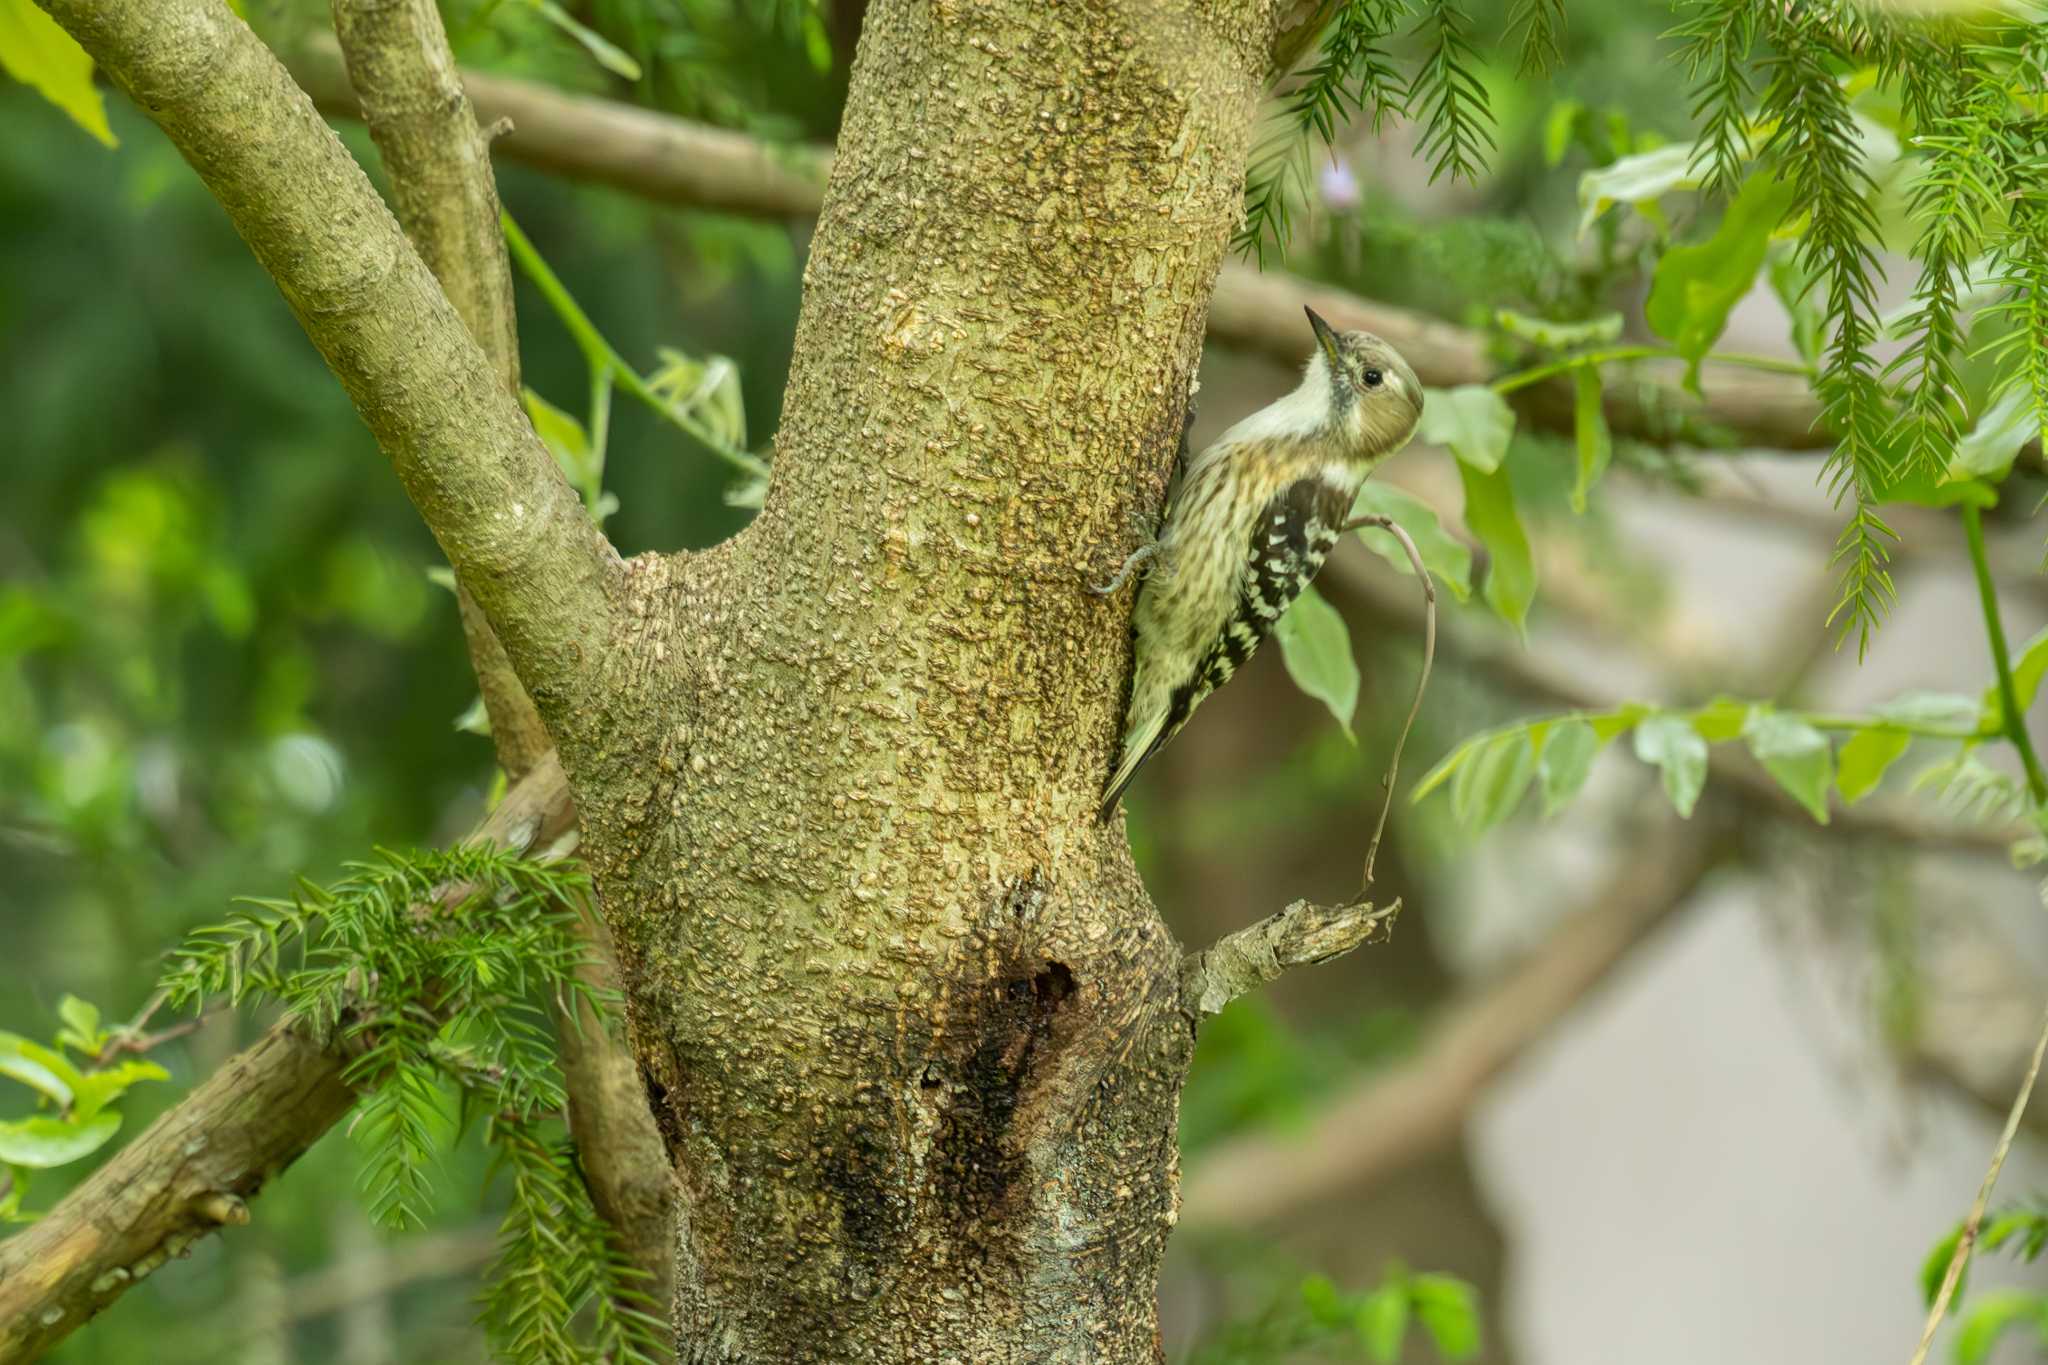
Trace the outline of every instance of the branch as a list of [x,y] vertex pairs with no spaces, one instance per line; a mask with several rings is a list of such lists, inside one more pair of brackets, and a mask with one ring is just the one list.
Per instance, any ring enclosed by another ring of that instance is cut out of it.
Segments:
[[1951,1302],[1980,1231],[1988,1204],[2025,1112],[2048,1049],[2048,1016],[2044,1016],[2040,1036],[2035,1046],[2027,1072],[2014,1099],[1980,1188],[1955,1246],[1910,1365],[1924,1365],[1935,1334]]
[[1376,934],[1388,935],[1402,904],[1398,899],[1383,909],[1364,904],[1329,907],[1298,901],[1252,926],[1230,933],[1208,948],[1188,956],[1183,968],[1182,989],[1183,1009],[1197,1020],[1220,1013],[1230,1002],[1278,978],[1288,968],[1326,963],[1372,940]]
[[[570,94],[533,82],[463,70],[460,77],[482,123],[510,122],[510,129],[494,141],[494,149],[544,171],[605,185],[642,198],[703,209],[764,216],[803,217],[818,213],[830,161],[830,151],[801,145],[777,144],[616,102]],[[315,40],[290,54],[291,71],[322,110],[348,117],[360,116],[338,53],[331,43]]]
[[[461,86],[437,8],[424,0],[334,0],[334,23],[370,134],[382,154],[400,224],[509,393],[519,390],[519,354],[512,285],[503,238],[498,229],[498,203],[487,138],[479,130]],[[552,744],[483,611],[458,574],[457,592],[460,616],[500,763],[515,782]]]
[[[197,1241],[227,1223],[247,1222],[246,1202],[350,1111],[356,1095],[341,1079],[347,1057],[322,1049],[283,1022],[235,1057],[117,1153],[34,1224],[0,1244],[0,1364],[31,1360],[81,1326],[171,1257],[186,1255]],[[548,848],[573,829],[573,810],[561,768],[550,754],[511,790],[472,837],[525,852]]]
[[[507,155],[569,178],[601,183],[642,198],[740,214],[787,217],[816,214],[831,160],[827,150],[773,144],[629,106],[565,93],[516,79],[465,71],[462,77],[481,119],[511,118],[514,130],[495,145]],[[1495,375],[1484,334],[1298,278],[1233,262],[1222,268],[1207,316],[1210,339],[1296,366],[1306,353],[1300,311],[1308,303],[1339,329],[1367,329],[1396,346],[1426,384],[1439,388],[1486,382]],[[1833,443],[1818,429],[1819,403],[1803,380],[1710,363],[1702,371],[1707,398],[1699,404],[1678,386],[1682,369],[1675,363],[1640,367],[1655,383],[1609,385],[1609,423],[1620,433],[1656,438],[1664,428],[1655,415],[1677,408],[1728,431],[1744,446],[1792,451],[1826,450]],[[323,108],[346,117],[357,113],[331,51],[315,46],[293,56],[293,69]],[[1571,384],[1559,380],[1532,386],[1518,396],[1534,422],[1563,433],[1574,429]]]
[[1231,1140],[1198,1159],[1184,1185],[1183,1227],[1212,1232],[1282,1218],[1316,1200],[1381,1179],[1455,1134],[1483,1088],[1572,1010],[1623,956],[1680,907],[1734,847],[1727,834],[1661,815],[1652,830],[1632,841],[1638,851],[1613,874],[1590,908],[1576,915],[1514,969],[1449,1008],[1414,1055],[1362,1080],[1316,1115],[1305,1131],[1281,1137],[1255,1135]]
[[268,49],[220,0],[38,0],[125,92],[158,123],[214,193],[354,402],[452,564],[466,579],[545,715],[574,715],[582,681],[602,652],[619,558],[594,527],[524,416],[359,167]]
[[[401,222],[509,392],[518,391],[519,362],[512,284],[489,148],[464,94],[434,0],[334,0],[335,25],[350,77],[386,166]],[[569,1124],[595,1205],[612,1227],[616,1246],[643,1272],[649,1297],[665,1303],[672,1281],[671,1172],[631,1054],[594,1019],[557,1014]],[[495,635],[458,579],[464,626],[501,766],[516,782],[552,747],[536,708],[513,674]],[[576,916],[591,953],[582,975],[601,992],[617,989],[610,945],[593,916]]]

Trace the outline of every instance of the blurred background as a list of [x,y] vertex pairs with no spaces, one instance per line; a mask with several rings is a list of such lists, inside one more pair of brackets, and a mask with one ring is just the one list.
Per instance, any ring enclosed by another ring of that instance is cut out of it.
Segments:
[[[1395,1264],[1471,1284],[1484,1326],[1479,1359],[1540,1365],[1903,1359],[1918,1335],[1920,1262],[1968,1207],[2036,1031],[2048,960],[2033,879],[2007,869],[2002,840],[1898,789],[1820,827],[1766,784],[1719,764],[1689,823],[1670,815],[1647,768],[1609,754],[1579,802],[1547,821],[1533,808],[1479,840],[1455,828],[1443,801],[1397,806],[1378,886],[1407,903],[1391,942],[1284,980],[1210,1023],[1182,1112],[1187,1208],[1163,1293],[1170,1360],[1365,1359],[1357,1339],[1308,1340],[1304,1303],[1372,1290]],[[450,595],[427,575],[438,554],[332,379],[204,190],[150,125],[114,98],[109,152],[22,86],[0,82],[0,395],[10,434],[0,538],[0,1029],[47,1038],[67,992],[125,1019],[145,1002],[166,948],[240,895],[272,895],[375,847],[441,843],[475,823],[495,779]],[[1853,708],[1917,688],[1974,695],[1990,674],[1960,533],[1937,516],[1901,522],[1900,607],[1863,664],[1824,628],[1837,515],[1816,480],[1819,455],[1618,443],[1615,472],[1576,516],[1565,439],[1523,435],[1510,462],[1541,578],[1526,644],[1478,603],[1445,602],[1436,677],[1403,768],[1410,782],[1462,737],[1517,715],[1632,699],[1699,703],[1719,690]],[[1639,332],[1645,281],[1626,227],[1579,235],[1578,173],[1690,129],[1659,5],[1574,2],[1563,64],[1545,81],[1486,67],[1500,146],[1478,185],[1430,184],[1406,129],[1346,132],[1268,267],[1473,326],[1502,306],[1555,317],[1617,308]],[[1349,893],[1419,659],[1416,585],[1350,543],[1319,584],[1350,625],[1364,679],[1355,741],[1264,652],[1151,769],[1130,803],[1132,834],[1153,894],[1182,940],[1200,944],[1296,899]],[[434,1225],[407,1238],[378,1233],[349,1199],[355,1153],[339,1129],[261,1196],[252,1225],[201,1243],[59,1349],[59,1361],[429,1362],[486,1359],[471,1317],[498,1203],[475,1141],[446,1152]],[[861,0],[592,0],[559,6],[452,0],[443,9],[465,62],[779,140],[831,141]],[[732,358],[757,446],[775,429],[809,225],[666,208],[500,163],[505,203],[615,348],[650,369],[661,345]],[[722,465],[638,408],[618,408],[605,481],[620,503],[607,528],[623,552],[711,545],[745,523]],[[126,1102],[129,1135],[262,1028],[224,1011],[151,1055],[172,1073]],[[2025,486],[1992,519],[2011,636],[2048,624]],[[1286,369],[1211,344],[1196,444],[1293,384]],[[525,382],[574,409],[588,381],[572,337],[521,280]],[[1432,502],[1459,533],[1457,478],[1440,451],[1414,446],[1381,475]],[[1736,309],[1729,349],[1793,356],[1785,310],[1763,289]],[[325,6],[251,1],[252,21],[283,49],[317,32]],[[2023,1139],[2002,1188],[2036,1189],[2048,1167]],[[46,1209],[89,1164],[37,1176],[25,1205]],[[1561,154],[1544,144],[1565,100],[1588,112]],[[1987,1257],[1972,1277],[1983,1288],[2031,1273]],[[1475,32],[1499,34],[1504,5],[1473,4]],[[368,138],[345,121],[340,132],[375,174]],[[1438,1358],[1419,1332],[1405,1358]]]

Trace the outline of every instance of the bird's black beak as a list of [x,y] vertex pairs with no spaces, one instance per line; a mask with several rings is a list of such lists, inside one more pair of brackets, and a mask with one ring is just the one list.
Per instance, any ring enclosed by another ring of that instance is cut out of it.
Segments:
[[1322,349],[1326,357],[1333,366],[1337,364],[1339,358],[1337,336],[1335,332],[1324,319],[1311,308],[1305,306],[1304,311]]

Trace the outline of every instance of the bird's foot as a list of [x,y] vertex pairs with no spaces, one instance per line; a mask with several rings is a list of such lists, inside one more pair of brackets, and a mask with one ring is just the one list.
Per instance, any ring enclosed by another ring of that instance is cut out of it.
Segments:
[[1142,545],[1127,558],[1116,575],[1107,585],[1089,585],[1089,591],[1098,596],[1109,596],[1120,590],[1136,571],[1160,554],[1160,545],[1156,540]]

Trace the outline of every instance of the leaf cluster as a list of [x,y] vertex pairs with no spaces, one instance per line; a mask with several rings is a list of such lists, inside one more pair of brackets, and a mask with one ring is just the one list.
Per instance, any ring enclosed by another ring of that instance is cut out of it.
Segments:
[[0,1222],[32,1221],[21,1205],[33,1172],[67,1165],[91,1155],[114,1137],[123,1122],[117,1103],[130,1087],[144,1081],[169,1079],[160,1065],[140,1058],[115,1059],[117,1044],[136,1045],[135,1031],[104,1029],[98,1007],[67,993],[58,1004],[61,1027],[48,1046],[10,1032],[0,1032],[0,1075],[24,1085],[35,1097],[35,1111],[25,1118],[0,1121]]
[[161,984],[172,1004],[193,1005],[212,997],[277,1002],[290,1018],[351,1058],[344,1076],[363,1095],[350,1130],[363,1155],[362,1192],[375,1219],[390,1227],[418,1224],[431,1202],[434,1159],[459,1129],[481,1119],[499,1165],[510,1174],[512,1195],[482,1320],[507,1358],[519,1361],[652,1360],[662,1329],[645,1311],[632,1268],[611,1251],[569,1148],[545,1135],[565,1101],[548,1011],[568,1020],[602,1019],[608,1002],[577,974],[587,955],[576,921],[588,885],[580,873],[494,848],[469,846],[441,851],[388,852],[349,865],[343,879],[327,887],[303,881],[288,898],[245,901],[227,921],[195,931],[175,954]]
[[[1790,238],[1789,260],[1772,277],[1795,317],[1835,445],[1826,470],[1837,498],[1854,504],[1836,548],[1843,578],[1833,618],[1865,648],[1897,597],[1888,568],[1895,533],[1879,509],[1885,501],[1935,501],[1926,489],[1942,480],[1965,425],[1970,386],[1962,367],[1975,323],[1995,323],[1982,349],[2001,367],[2000,391],[2018,387],[2034,395],[2036,430],[2048,392],[2048,363],[2039,344],[2039,285],[2048,283],[2048,237],[2038,231],[2043,142],[2039,114],[2044,15],[2025,5],[1961,7],[1939,16],[1837,0],[1785,5],[1759,0],[1689,0],[1673,32],[1694,84],[1694,114],[1704,125],[1685,162],[1690,182],[1732,201],[1718,236],[1724,291],[1745,288],[1764,233]],[[1891,245],[1874,168],[1897,141],[1911,176],[1904,200],[1918,274],[1911,305],[1893,320],[1878,315],[1879,250]],[[1686,310],[1669,294],[1664,316],[1712,340],[1725,320],[1725,309]],[[2002,300],[1974,318],[1969,282],[1982,266],[1997,279]],[[1697,282],[1703,276],[1672,252],[1659,267],[1660,278]],[[1906,349],[1885,365],[1876,347],[1889,333],[1905,337]]]
[[[1828,823],[1831,790],[1849,805],[1866,798],[1916,740],[1954,742],[1965,759],[1976,745],[1998,734],[1984,711],[1991,699],[1912,693],[1865,716],[1808,712],[1724,697],[1697,708],[1675,709],[1631,701],[1602,711],[1579,711],[1520,721],[1471,736],[1451,751],[1417,784],[1410,799],[1419,802],[1440,788],[1448,789],[1453,819],[1472,832],[1484,831],[1514,812],[1532,786],[1541,793],[1545,815],[1554,815],[1578,795],[1602,749],[1623,735],[1631,735],[1635,757],[1657,769],[1666,795],[1680,816],[1690,816],[1704,788],[1711,745],[1741,741],[1755,760],[1819,823]],[[1993,771],[1972,759],[1972,773]],[[2048,644],[2036,652],[2048,663]]]

